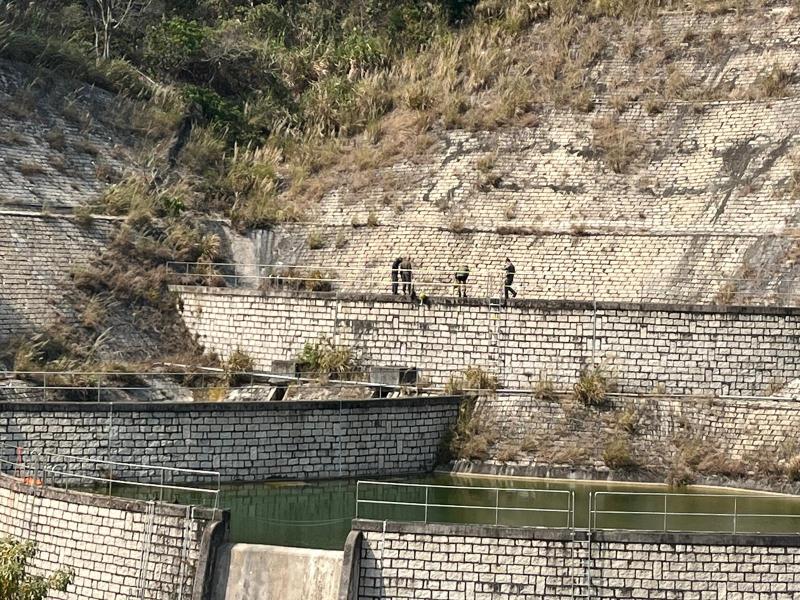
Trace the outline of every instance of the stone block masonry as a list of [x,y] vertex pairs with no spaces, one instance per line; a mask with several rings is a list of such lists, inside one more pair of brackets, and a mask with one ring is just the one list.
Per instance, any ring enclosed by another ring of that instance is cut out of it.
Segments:
[[[0,403],[0,442],[82,457],[183,468],[219,471],[223,481],[259,481],[269,479],[310,479],[405,474],[427,472],[434,467],[440,441],[457,418],[459,398],[442,397],[380,400],[289,402],[107,404],[103,403]],[[117,470],[115,477],[158,477],[148,472],[127,473]],[[94,469],[90,464],[70,468]]]
[[201,597],[205,576],[205,563],[208,558],[210,528],[224,519],[221,511],[101,497],[90,494],[58,491],[45,488],[31,488],[8,476],[0,475],[0,537],[10,536],[36,542],[38,553],[32,564],[34,572],[48,574],[59,568],[73,569],[74,578],[66,593],[52,593],[47,597],[65,600],[142,600],[190,600]]
[[800,540],[795,536],[752,536],[594,532],[589,543],[584,532],[468,526],[386,523],[354,521],[354,529],[363,531],[359,567],[358,600],[378,600],[403,598],[453,600],[546,600],[578,597],[701,600],[790,600],[800,597]]
[[[582,465],[603,464],[603,452],[609,440],[619,436],[619,415],[628,414],[634,424],[627,433],[635,457],[642,467],[665,470],[674,461],[676,444],[683,439],[703,440],[705,444],[728,457],[752,466],[756,459],[764,461],[793,447],[800,427],[800,406],[796,400],[773,398],[756,399],[665,396],[648,395],[636,396],[615,395],[609,398],[609,406],[603,410],[592,410],[574,406],[571,394],[564,394],[548,399],[537,398],[530,393],[489,395],[481,398],[479,406],[481,421],[496,424],[505,443],[521,448],[527,440],[537,440],[537,449],[533,457],[515,460],[515,468],[528,474],[540,473],[551,466],[547,461],[534,459],[546,456],[567,457],[578,448],[586,452]],[[473,465],[465,466],[465,470],[475,470]]]
[[53,322],[56,317],[55,306],[62,297],[64,284],[68,279],[72,269],[91,263],[107,245],[114,230],[114,221],[96,218],[90,225],[80,225],[70,218],[18,212],[14,213],[0,213],[0,339],[42,328]]
[[520,301],[505,309],[491,309],[485,300],[434,300],[429,308],[383,296],[317,294],[267,295],[248,290],[176,287],[182,297],[184,322],[206,348],[225,356],[239,348],[254,357],[258,369],[270,369],[272,360],[293,358],[305,343],[326,335],[357,350],[367,365],[417,365],[434,384],[443,385],[452,374],[474,365],[498,374],[503,385],[526,389],[544,375],[560,389],[572,388],[582,369],[593,362],[603,362],[614,373],[621,392],[649,392],[661,384],[671,393],[762,394],[774,381],[800,378],[800,361],[794,360],[800,346],[800,310],[732,307],[716,308],[682,305],[566,302]]

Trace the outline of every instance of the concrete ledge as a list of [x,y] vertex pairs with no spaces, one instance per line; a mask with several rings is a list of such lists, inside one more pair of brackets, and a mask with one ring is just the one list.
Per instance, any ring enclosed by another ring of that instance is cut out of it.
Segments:
[[354,409],[362,408],[366,409],[402,407],[435,406],[444,406],[459,405],[461,396],[419,396],[406,398],[343,400],[259,402],[124,402],[119,403],[99,402],[0,402],[0,411],[12,411],[43,413],[82,412],[102,412],[107,413],[111,410],[119,412],[129,411],[144,413],[177,412],[223,412],[227,411],[246,412],[276,412],[303,411],[313,409],[335,412],[341,408]]
[[[148,502],[112,496],[105,496],[88,492],[68,491],[41,486],[28,485],[13,477],[0,473],[0,487],[19,493],[53,500],[130,512],[147,513]],[[219,521],[227,519],[226,510],[197,507],[194,513],[197,518],[212,521]],[[163,503],[157,503],[157,511],[159,515],[186,518],[186,506]]]
[[229,540],[230,526],[230,511],[222,511],[222,519],[208,523],[203,532],[201,540],[198,560],[196,568],[194,585],[192,591],[192,600],[208,600],[212,599],[215,568],[220,550]]
[[[502,539],[556,541],[568,542],[573,540],[586,541],[589,533],[585,530],[577,530],[537,528],[515,528],[485,525],[477,525],[401,522],[386,522],[361,519],[355,519],[352,523],[352,530],[366,532],[381,532],[406,534],[475,537]],[[676,544],[740,546],[800,547],[800,535],[721,534],[711,533],[675,533],[620,531],[594,531],[591,535],[592,542],[607,543]]]
[[[514,299],[509,301],[505,311],[519,310],[523,309],[548,311],[567,310],[614,310],[638,312],[677,312],[707,314],[755,315],[780,316],[800,316],[800,307],[716,305],[681,303],[648,303],[600,301],[596,302],[581,300]],[[169,285],[170,292],[223,296],[295,298],[389,304],[408,307],[416,310],[420,305],[403,297],[389,294],[373,294],[346,292],[316,292],[300,291],[284,292],[277,290],[262,291],[255,289],[199,286]],[[488,307],[488,298],[466,298],[429,296],[428,300],[431,306],[467,306]]]
[[338,600],[358,600],[358,594],[360,571],[360,559],[363,537],[363,531],[351,530],[345,542],[343,554],[343,559],[339,590]]

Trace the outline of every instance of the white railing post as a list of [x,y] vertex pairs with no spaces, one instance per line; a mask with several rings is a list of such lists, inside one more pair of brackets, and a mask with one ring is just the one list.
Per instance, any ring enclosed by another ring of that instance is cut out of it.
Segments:
[[429,495],[429,491],[431,487],[427,486],[425,488],[425,496],[424,519],[424,523],[426,523],[427,525],[428,519]]

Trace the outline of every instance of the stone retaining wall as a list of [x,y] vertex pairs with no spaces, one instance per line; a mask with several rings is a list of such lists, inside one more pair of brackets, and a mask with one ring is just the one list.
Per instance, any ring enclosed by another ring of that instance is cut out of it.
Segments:
[[83,225],[70,218],[29,213],[0,213],[0,323],[0,339],[42,328],[52,323],[57,315],[55,306],[61,297],[64,285],[73,269],[89,263],[107,246],[114,229],[114,221],[96,218],[91,224]]
[[73,569],[74,578],[66,593],[52,593],[48,597],[69,600],[97,599],[138,600],[145,598],[155,600],[200,600],[205,577],[204,567],[210,551],[207,530],[223,518],[222,511],[125,500],[82,493],[57,491],[45,488],[33,488],[5,475],[0,475],[0,537],[11,536],[37,543],[37,556],[31,564],[35,572],[49,574],[59,568]]
[[[181,468],[219,471],[224,481],[258,481],[268,479],[312,479],[369,475],[375,476],[426,472],[434,466],[440,441],[457,417],[459,399],[450,397],[381,400],[285,402],[108,404],[104,403],[0,403],[0,442],[75,456]],[[145,470],[129,473],[115,468],[116,477],[157,478],[160,474]],[[76,463],[70,469],[93,470],[92,464]]]
[[[600,598],[660,598],[750,600],[789,600],[800,596],[800,542],[796,536],[746,536],[679,534],[593,533],[591,547],[583,533],[553,530],[513,529],[479,526],[431,525],[354,521],[354,529],[364,531],[361,547],[358,592],[358,600],[381,600],[391,598],[437,598],[443,600],[533,600],[583,597]],[[591,584],[587,586],[587,560],[591,567]]]
[[800,311],[789,309],[713,308],[682,305],[596,304],[572,302],[520,301],[505,309],[491,309],[484,300],[434,300],[428,308],[386,297],[322,294],[265,295],[254,291],[176,286],[181,296],[184,320],[206,349],[227,356],[239,347],[253,357],[258,368],[269,369],[273,360],[294,358],[306,343],[327,335],[356,349],[367,365],[406,365],[419,367],[434,384],[444,384],[452,374],[474,365],[498,374],[503,386],[527,388],[544,375],[562,389],[570,389],[586,365],[602,361],[614,373],[621,392],[649,392],[661,384],[669,393],[762,393],[776,379],[790,380],[800,376],[800,363],[794,359],[800,345],[797,327],[800,322]]
[[[500,468],[517,473],[538,474],[550,467],[568,465],[573,467],[604,468],[603,452],[610,440],[623,437],[630,442],[632,455],[641,469],[662,473],[670,467],[678,446],[685,442],[702,443],[707,453],[718,453],[731,461],[742,461],[745,468],[754,470],[755,477],[767,477],[766,469],[767,461],[790,457],[797,451],[797,432],[800,428],[800,402],[787,398],[757,398],[656,396],[613,396],[603,410],[586,408],[575,402],[570,394],[560,394],[548,400],[526,394],[483,396],[478,405],[481,422],[494,424],[500,433],[501,445],[491,451],[492,456],[500,448],[519,448],[519,454]],[[460,466],[467,471],[476,470],[477,465],[467,463]]]

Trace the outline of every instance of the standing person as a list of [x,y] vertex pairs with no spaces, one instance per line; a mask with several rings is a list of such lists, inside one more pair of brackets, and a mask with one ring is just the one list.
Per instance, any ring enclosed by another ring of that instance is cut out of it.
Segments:
[[391,287],[393,296],[398,294],[400,272],[400,266],[402,262],[402,258],[398,257],[393,262],[391,266]]
[[399,265],[400,271],[400,275],[402,282],[402,292],[404,296],[411,294],[413,289],[412,284],[412,265],[410,257],[405,257]]
[[505,275],[504,282],[504,295],[506,301],[511,293],[514,298],[517,296],[517,292],[510,286],[514,283],[513,282],[515,274],[515,268],[513,264],[507,256],[505,262],[504,271]]
[[457,283],[458,297],[467,297],[466,286],[469,275],[469,269],[468,265],[463,265],[455,274],[455,279]]

